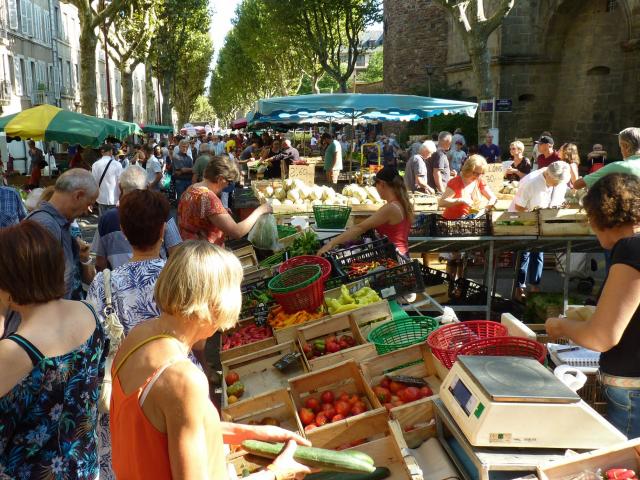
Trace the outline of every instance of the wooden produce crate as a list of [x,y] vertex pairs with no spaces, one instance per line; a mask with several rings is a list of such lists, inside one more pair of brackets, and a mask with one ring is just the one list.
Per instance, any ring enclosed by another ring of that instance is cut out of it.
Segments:
[[364,338],[368,338],[369,333],[378,326],[392,319],[392,315],[388,301],[385,300],[367,305],[356,310],[351,311],[350,314],[355,319],[360,330]]
[[498,236],[539,236],[539,223],[538,212],[504,212],[494,211],[492,213],[493,235]]
[[[318,370],[290,379],[289,384],[292,399],[296,408],[297,414],[304,405],[308,397],[319,398],[324,391],[332,391],[336,397],[343,393],[350,395],[356,394],[361,397],[369,412],[375,408],[376,402],[373,393],[364,379],[355,361],[350,360]],[[348,422],[352,422],[366,412],[354,416],[306,431],[305,435],[315,444],[314,439],[319,435],[329,435],[325,432],[335,429],[342,429]]]
[[[244,345],[226,350],[221,350],[220,357],[221,361],[224,362],[239,357],[258,352],[276,345],[276,338],[274,336],[268,338]],[[237,329],[254,323],[252,319],[239,321],[238,327],[223,333],[223,335],[228,335],[233,333]]]
[[542,480],[562,480],[599,478],[594,476],[580,475],[586,471],[595,472],[600,469],[603,474],[609,469],[616,468],[624,468],[633,470],[637,473],[640,469],[640,440],[638,438],[614,445],[610,447],[576,455],[569,456],[565,459],[559,460],[541,465],[537,468],[538,478]]
[[355,340],[355,346],[332,353],[325,353],[325,355],[309,359],[304,355],[302,356],[308,370],[312,371],[328,367],[337,363],[352,359],[358,362],[376,355],[376,351],[375,346],[367,341],[362,335],[355,319],[348,312],[329,317],[325,320],[300,327],[297,331],[297,340],[300,351],[304,353],[304,345],[311,344],[316,340],[324,339],[331,334],[337,337],[345,335],[349,336]]
[[226,456],[227,469],[229,480],[242,479],[245,473],[253,474],[254,473],[265,469],[273,460],[251,455],[242,449],[240,449]]
[[231,252],[239,259],[243,269],[248,270],[254,272],[258,270],[258,262],[256,254],[254,249],[252,245],[247,245]]
[[578,209],[539,209],[540,236],[557,236],[561,237],[574,236],[583,236],[594,235],[587,221],[586,213],[582,210]]
[[259,180],[251,182],[251,187],[256,197],[258,193],[265,193],[267,187],[272,187],[275,191],[275,189],[283,187],[283,181],[280,179],[271,179],[267,180]]
[[393,411],[392,416],[399,424],[403,438],[409,448],[417,448],[425,441],[436,436],[436,430],[435,411],[433,401],[425,402],[419,401],[397,407]]
[[[425,381],[431,389],[434,395],[395,407],[390,409],[392,417],[396,409],[406,405],[411,406],[426,403],[432,403],[434,396],[439,393],[441,382],[429,348],[425,343],[421,343],[385,354],[362,362],[360,367],[366,382],[372,390],[378,385],[385,375],[399,376],[400,375],[416,377]],[[376,408],[384,407],[377,396],[375,402]]]
[[318,431],[312,440],[314,447],[330,449],[343,449],[346,445],[359,443],[343,450],[347,451],[352,450],[361,452],[370,456],[374,461],[374,466],[387,468],[391,471],[390,479],[399,480],[422,480],[421,471],[415,460],[408,452],[398,423],[388,419],[387,412],[383,409],[377,409],[343,421],[332,430],[313,430],[312,433]]
[[254,397],[277,388],[287,388],[289,378],[298,376],[306,371],[303,361],[300,357],[297,364],[291,366],[286,372],[282,372],[275,367],[274,363],[281,359],[285,354],[298,352],[294,342],[286,342],[250,354],[222,362],[223,386],[222,405],[225,409],[229,405],[227,401],[227,386],[224,377],[231,371],[238,373],[240,380],[244,385],[245,391],[240,399],[243,400]]
[[282,428],[300,433],[302,432],[301,426],[298,422],[296,415],[296,410],[289,393],[288,389],[278,389],[244,400],[237,402],[222,409],[222,420],[235,423],[259,425],[264,424],[263,420],[268,418],[277,420]]

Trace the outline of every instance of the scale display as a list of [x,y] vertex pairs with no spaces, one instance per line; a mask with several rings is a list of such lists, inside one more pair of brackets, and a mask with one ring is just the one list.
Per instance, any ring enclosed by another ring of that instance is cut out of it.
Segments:
[[477,401],[476,397],[473,396],[471,392],[461,380],[457,377],[455,377],[452,382],[449,390],[452,394],[454,398],[466,414],[468,417],[474,411],[478,402]]

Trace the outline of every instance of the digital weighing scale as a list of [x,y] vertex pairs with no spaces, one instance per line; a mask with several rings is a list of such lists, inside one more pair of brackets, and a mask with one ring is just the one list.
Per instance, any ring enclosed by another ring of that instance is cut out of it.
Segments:
[[480,447],[517,447],[531,449],[594,449],[625,441],[626,437],[615,428],[536,360],[518,357],[460,356],[442,383],[440,391],[440,398],[444,407],[471,446]]

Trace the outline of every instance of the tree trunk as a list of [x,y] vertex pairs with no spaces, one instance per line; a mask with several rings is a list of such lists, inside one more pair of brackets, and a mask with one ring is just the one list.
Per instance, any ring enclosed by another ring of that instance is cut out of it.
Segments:
[[96,116],[97,110],[97,96],[96,73],[97,68],[96,55],[96,50],[98,38],[93,28],[92,28],[90,19],[85,19],[82,23],[81,27],[80,42],[80,91],[82,113],[89,115]]
[[314,94],[319,94],[320,92],[319,82],[321,77],[319,75],[315,74],[311,77],[312,90]]
[[[486,40],[475,38],[468,38],[468,50],[476,82],[478,99],[478,104],[482,100],[490,100],[495,96],[494,91],[491,72],[491,56]],[[491,128],[491,122],[492,112],[478,112],[478,139],[482,139],[488,128]]]
[[123,119],[124,121],[133,122],[133,71],[125,66],[120,68],[122,92],[122,99]]
[[[172,118],[171,93],[171,89],[173,77],[173,73],[165,73],[162,80],[161,85],[162,97],[162,124],[167,125],[172,125]],[[178,127],[181,128],[183,124],[179,124]]]
[[339,79],[335,79],[338,81],[340,90],[340,93],[348,93],[347,79],[341,78]]
[[156,123],[156,115],[155,108],[156,110],[153,82],[153,70],[150,61],[146,61],[144,66],[145,68],[145,97],[146,107],[145,111],[146,115],[144,119],[146,123],[151,124]]

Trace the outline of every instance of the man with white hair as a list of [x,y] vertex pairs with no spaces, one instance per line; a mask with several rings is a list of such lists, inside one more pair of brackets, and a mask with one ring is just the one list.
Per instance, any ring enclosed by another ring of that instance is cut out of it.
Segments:
[[[114,269],[128,262],[132,256],[133,252],[131,245],[121,230],[120,225],[119,209],[111,210],[101,217],[91,245],[91,252],[96,255],[96,268],[99,272],[105,268]],[[143,190],[147,188],[147,174],[143,168],[137,165],[133,165],[126,168],[119,179],[120,199],[135,190]],[[164,259],[182,242],[179,231],[174,219],[170,217],[165,226],[163,242],[160,252],[160,257]]]
[[[517,193],[509,208],[510,212],[519,212],[532,211],[537,208],[547,208],[560,206],[564,201],[570,178],[570,171],[569,164],[563,161],[556,161],[547,166],[532,172],[521,179]],[[532,292],[539,291],[539,286],[542,276],[544,261],[543,252],[524,251],[521,255],[518,277],[518,286],[516,290],[516,299],[526,298],[527,276],[531,285],[530,289]]]
[[437,193],[444,193],[450,178],[450,170],[449,161],[447,157],[447,153],[451,147],[452,137],[451,133],[447,131],[441,131],[438,136],[438,141],[437,150],[427,159],[427,178],[429,186]]
[[432,140],[427,140],[421,144],[418,153],[417,153],[407,161],[404,176],[404,181],[407,188],[410,192],[414,192],[417,190],[429,193],[433,193],[435,191],[428,185],[426,160],[438,149]]
[[40,224],[51,232],[53,236],[61,242],[65,259],[65,284],[66,288],[65,299],[83,299],[82,282],[89,284],[95,275],[95,269],[90,261],[89,244],[73,237],[71,233],[71,224],[76,218],[85,214],[96,201],[99,192],[98,185],[91,172],[78,168],[67,171],[58,178],[55,184],[53,196],[48,202],[43,202],[40,207],[32,212],[27,218]]

